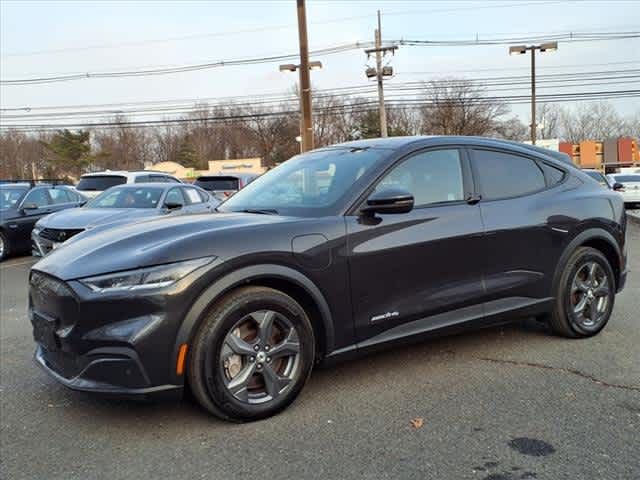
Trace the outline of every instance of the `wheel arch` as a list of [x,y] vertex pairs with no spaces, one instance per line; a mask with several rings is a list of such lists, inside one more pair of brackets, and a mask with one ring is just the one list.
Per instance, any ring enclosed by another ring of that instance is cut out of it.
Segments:
[[[334,347],[334,331],[331,313],[327,302],[322,293],[310,279],[300,272],[292,268],[273,264],[265,264],[245,267],[231,272],[217,280],[213,284],[206,288],[191,306],[183,320],[177,334],[174,346],[174,360],[178,357],[180,346],[185,343],[190,344],[208,309],[224,295],[240,287],[249,286],[262,286],[276,289],[290,296],[302,306],[310,317],[316,339],[316,350],[321,357],[332,351]],[[185,379],[181,376],[176,378],[179,382]]]
[[601,252],[608,260],[613,270],[616,284],[616,290],[620,282],[620,278],[622,274],[622,267],[621,263],[622,257],[622,253],[618,244],[614,236],[609,232],[602,228],[588,228],[575,236],[565,248],[561,256],[554,276],[553,287],[553,292],[556,292],[557,284],[567,261],[576,249],[582,247],[591,247]]

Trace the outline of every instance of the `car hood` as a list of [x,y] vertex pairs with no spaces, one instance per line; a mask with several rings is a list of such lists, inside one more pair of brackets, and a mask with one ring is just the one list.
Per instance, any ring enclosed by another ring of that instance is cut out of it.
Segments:
[[287,217],[241,213],[217,213],[154,218],[144,221],[121,225],[65,243],[35,264],[33,268],[65,280],[71,280],[99,274],[121,271],[197,258],[220,255],[215,243],[216,237],[228,231],[246,228],[252,229],[263,224],[271,224],[285,221]]
[[110,223],[124,221],[132,221],[140,218],[160,215],[157,209],[136,209],[128,208],[124,209],[110,208],[93,208],[81,207],[83,208],[69,209],[51,214],[39,221],[38,226],[44,228],[67,229],[87,229]]

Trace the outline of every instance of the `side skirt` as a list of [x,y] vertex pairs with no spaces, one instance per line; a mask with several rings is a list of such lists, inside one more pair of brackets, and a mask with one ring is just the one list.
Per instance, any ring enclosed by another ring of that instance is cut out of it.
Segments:
[[553,297],[542,298],[518,297],[509,297],[484,303],[482,306],[471,306],[427,317],[397,326],[361,342],[334,351],[323,359],[322,365],[329,365],[370,353],[401,345],[417,343],[429,338],[433,338],[450,335],[476,329],[484,328],[515,321],[524,317],[536,316],[550,311],[552,307]]

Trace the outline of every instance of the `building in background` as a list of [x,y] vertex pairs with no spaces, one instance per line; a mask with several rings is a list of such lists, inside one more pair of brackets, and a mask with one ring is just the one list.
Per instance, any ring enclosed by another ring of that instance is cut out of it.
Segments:
[[252,173],[259,175],[266,172],[267,168],[264,164],[263,160],[259,157],[254,158],[219,160],[213,160],[208,162],[209,170],[209,174],[213,174],[229,172]]

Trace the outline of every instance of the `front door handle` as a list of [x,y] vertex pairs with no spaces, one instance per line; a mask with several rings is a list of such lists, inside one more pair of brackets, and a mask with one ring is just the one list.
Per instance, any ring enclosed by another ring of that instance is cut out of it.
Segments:
[[482,198],[483,197],[479,194],[471,194],[466,198],[466,202],[470,205],[474,205],[478,203],[479,203]]

